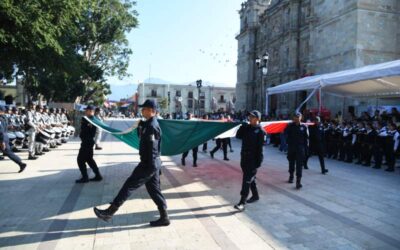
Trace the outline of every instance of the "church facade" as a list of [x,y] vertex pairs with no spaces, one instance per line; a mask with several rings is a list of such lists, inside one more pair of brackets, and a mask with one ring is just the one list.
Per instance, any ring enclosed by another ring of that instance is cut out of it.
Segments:
[[[240,11],[240,32],[236,37],[238,44],[237,77],[236,93],[237,99],[236,110],[245,110],[258,109],[266,112],[266,101],[265,92],[267,88],[307,76],[320,74],[355,68],[367,65],[400,59],[400,1],[392,0],[255,0],[248,0],[242,4]],[[305,99],[308,93],[304,91],[293,93],[269,96],[269,112],[275,114],[289,114]],[[341,110],[343,103],[339,103],[335,97],[323,93],[323,105],[334,112]],[[268,71],[266,75],[256,66],[255,59],[266,54],[269,54]],[[317,101],[315,97],[307,104],[307,108],[318,107]]]

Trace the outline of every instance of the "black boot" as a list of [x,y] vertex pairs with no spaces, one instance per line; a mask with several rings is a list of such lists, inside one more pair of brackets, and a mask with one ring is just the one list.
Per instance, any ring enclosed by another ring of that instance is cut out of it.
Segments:
[[20,169],[18,173],[20,173],[24,171],[27,165],[28,164],[22,163],[19,164]]
[[30,154],[28,158],[28,160],[36,160],[38,157],[35,156]]
[[259,200],[259,196],[257,188],[255,183],[256,182],[252,183],[251,188],[252,195],[247,201],[247,203],[253,203]]
[[250,197],[247,201],[247,203],[253,203],[259,200],[259,198],[258,194],[256,195],[252,195],[252,197]]
[[294,179],[293,175],[290,175],[288,182],[289,183],[293,183],[293,179]]
[[155,227],[163,226],[167,226],[170,225],[170,222],[168,214],[166,209],[164,208],[160,209],[159,208],[160,218],[158,220],[150,222],[150,226]]
[[89,181],[88,177],[83,177],[80,179],[78,179],[74,182],[78,184],[88,183]]
[[107,222],[111,219],[112,219],[112,217],[116,212],[118,209],[118,207],[112,204],[106,209],[105,210],[101,210],[95,207],[93,208],[94,212],[98,218],[103,220]]
[[240,202],[233,207],[241,212],[245,210],[246,199],[247,198],[242,196]]
[[103,180],[102,176],[99,174],[97,175],[93,178],[90,179],[90,181],[97,182],[99,182]]
[[185,165],[185,159],[183,157],[181,160],[181,163],[184,167]]
[[301,179],[299,176],[296,181],[296,189],[298,189],[302,188]]
[[95,175],[95,177],[90,179],[90,181],[98,182],[103,180],[103,178],[101,174],[100,173],[99,169],[97,168],[93,170],[93,171]]
[[320,172],[324,175],[329,172],[327,168],[326,170],[325,168]]

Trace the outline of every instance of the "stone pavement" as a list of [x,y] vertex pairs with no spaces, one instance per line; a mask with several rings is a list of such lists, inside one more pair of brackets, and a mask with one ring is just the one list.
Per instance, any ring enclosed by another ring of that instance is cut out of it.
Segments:
[[[72,141],[47,154],[36,161],[30,161],[27,170],[21,174],[17,174],[18,167],[8,160],[0,161],[0,248],[13,249],[231,249],[400,249],[400,171],[392,173],[340,162],[328,160],[327,165],[330,171],[326,176],[321,175],[316,157],[310,159],[310,170],[304,170],[303,189],[299,191],[295,189],[293,184],[287,184],[287,161],[284,154],[269,146],[265,148],[265,161],[258,174],[258,185],[261,195],[260,202],[248,205],[244,213],[236,213],[232,207],[239,199],[241,172],[239,165],[240,141],[232,140],[235,152],[229,154],[230,162],[222,161],[222,152],[217,152],[214,160],[204,153],[199,153],[199,167],[191,168],[191,153],[187,159],[187,167],[180,166],[180,156],[162,158],[164,166],[161,182],[163,191],[167,199],[172,225],[162,228],[150,228],[147,223],[159,215],[145,188],[140,188],[121,208],[110,223],[99,221],[92,211],[93,206],[105,207],[114,197],[139,160],[137,152],[108,135],[104,135],[103,151],[95,151],[95,158],[105,178],[103,182],[75,185],[74,180],[80,176],[75,161],[80,142]],[[111,127],[127,128],[129,124],[128,120],[111,120]],[[22,158],[27,158],[27,153],[21,153]],[[209,148],[215,145],[210,141]]]

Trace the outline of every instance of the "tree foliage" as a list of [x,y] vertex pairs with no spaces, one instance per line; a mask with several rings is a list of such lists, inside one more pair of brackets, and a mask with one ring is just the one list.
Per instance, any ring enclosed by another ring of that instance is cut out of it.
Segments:
[[24,85],[32,98],[40,94],[50,101],[74,101],[79,95],[84,102],[102,103],[105,95],[110,94],[110,87],[105,81],[106,76],[117,76],[121,78],[127,75],[129,57],[132,53],[128,46],[126,34],[138,25],[136,12],[134,8],[135,2],[130,0],[1,0],[0,5],[0,78],[10,79],[18,76],[22,77]]

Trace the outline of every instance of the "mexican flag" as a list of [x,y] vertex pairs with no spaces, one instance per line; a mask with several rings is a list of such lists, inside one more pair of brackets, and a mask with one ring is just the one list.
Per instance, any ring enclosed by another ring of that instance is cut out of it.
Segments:
[[[192,120],[168,120],[158,119],[162,131],[161,148],[161,155],[168,156],[176,155],[190,150],[195,147],[200,145],[214,138],[224,138],[235,137],[237,131],[242,123],[234,122]],[[94,117],[90,119],[87,117],[83,117],[95,126],[112,135],[133,148],[138,149],[139,147],[139,138],[137,134],[137,127],[140,120],[134,120],[131,127],[124,131],[117,130],[111,127]],[[268,134],[283,132],[286,127],[291,121],[275,121],[273,122],[262,122],[261,126]]]

